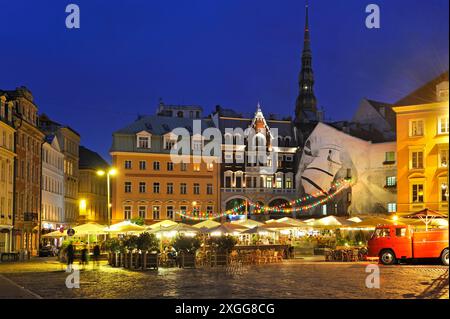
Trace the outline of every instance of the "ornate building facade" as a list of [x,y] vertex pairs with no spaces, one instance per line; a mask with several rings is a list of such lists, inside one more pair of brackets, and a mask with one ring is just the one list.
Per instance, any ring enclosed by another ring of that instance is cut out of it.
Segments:
[[50,119],[43,113],[39,118],[40,129],[48,135],[53,135],[57,137],[59,142],[59,145],[64,156],[64,217],[64,221],[68,226],[77,224],[79,203],[78,198],[78,184],[79,174],[78,170],[79,160],[79,153],[80,136],[76,131],[69,127],[58,123]]
[[11,252],[13,247],[12,243],[13,221],[14,180],[14,164],[16,155],[15,153],[14,140],[15,130],[13,126],[13,107],[12,102],[6,102],[7,98],[1,91],[0,94],[0,254],[3,252]]
[[[221,210],[225,211],[244,203],[251,202],[269,206],[282,204],[296,198],[295,175],[297,144],[293,132],[293,125],[290,119],[280,120],[271,119],[266,120],[259,104],[253,118],[244,118],[232,111],[218,107],[212,117],[216,125],[220,130],[223,137],[221,170],[220,175],[221,199]],[[257,154],[263,154],[262,158]]]
[[17,251],[21,250],[25,250],[32,254],[36,254],[39,246],[40,219],[41,201],[41,147],[44,140],[44,134],[38,129],[38,108],[34,103],[32,94],[26,87],[20,87],[12,91],[2,91],[6,97],[6,101],[11,103],[13,107],[13,119],[16,130],[15,143],[15,151],[17,155],[15,166],[15,186],[14,215],[13,219],[14,227],[14,238],[13,249]]
[[[194,112],[194,118],[185,115],[194,110],[189,108],[187,112],[177,113],[181,116],[172,116],[181,110],[183,106],[159,106],[158,115],[139,117],[136,121],[113,133],[113,142],[110,151],[113,167],[118,171],[112,180],[112,223],[140,217],[147,223],[166,219],[175,220],[182,220],[181,214],[189,214],[196,215],[217,213],[220,208],[219,195],[220,191],[219,180],[219,165],[213,157],[208,163],[203,160],[209,156],[198,157],[194,152],[200,152],[208,143],[208,139],[203,139],[200,132],[196,134],[193,130],[195,124],[203,130],[215,126],[211,119],[197,119]],[[174,160],[170,153],[177,143],[177,136],[171,131],[178,128],[184,129],[189,138],[189,152],[180,163]]]

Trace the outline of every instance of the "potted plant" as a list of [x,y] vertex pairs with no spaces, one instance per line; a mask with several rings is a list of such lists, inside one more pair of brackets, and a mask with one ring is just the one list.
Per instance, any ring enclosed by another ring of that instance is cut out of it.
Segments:
[[[144,232],[139,235],[136,242],[137,249],[139,250],[138,260],[139,262],[139,268],[146,269],[148,264],[157,269],[158,261],[157,254],[153,254],[149,255],[150,259],[149,261],[147,256],[152,252],[157,251],[159,246],[159,241],[155,235]],[[156,267],[155,266],[156,263]]]

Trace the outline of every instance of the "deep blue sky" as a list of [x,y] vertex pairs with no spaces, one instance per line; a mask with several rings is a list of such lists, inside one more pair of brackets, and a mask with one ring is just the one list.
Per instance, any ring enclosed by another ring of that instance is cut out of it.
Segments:
[[[82,135],[82,144],[97,151],[107,159],[112,133],[135,119],[137,114],[153,114],[160,97],[167,103],[200,104],[208,114],[217,104],[252,113],[259,100],[265,113],[294,114],[304,23],[304,0],[129,0],[125,1],[101,0],[0,0],[0,88],[9,90],[24,84],[32,91],[41,112],[45,112],[57,121],[68,124]],[[310,18],[316,95],[328,118],[335,120],[349,119],[363,97],[393,102],[429,79],[448,68],[449,50],[449,0],[310,0]],[[65,6],[70,3],[79,4],[81,11],[81,30],[65,29]],[[365,29],[365,6],[371,3],[377,3],[381,9],[381,30]]]

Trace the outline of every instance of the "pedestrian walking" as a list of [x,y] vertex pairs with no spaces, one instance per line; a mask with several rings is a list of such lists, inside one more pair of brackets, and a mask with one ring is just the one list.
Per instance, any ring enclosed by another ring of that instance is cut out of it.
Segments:
[[88,262],[88,252],[87,245],[85,245],[81,251],[81,256],[80,263],[82,267],[82,269],[84,269]]
[[93,258],[94,260],[93,265],[94,269],[95,267],[99,267],[100,263],[99,261],[100,259],[100,247],[96,242],[93,251]]
[[67,263],[67,267],[66,272],[72,272],[72,267],[74,259],[74,247],[71,242],[67,247],[66,250]]

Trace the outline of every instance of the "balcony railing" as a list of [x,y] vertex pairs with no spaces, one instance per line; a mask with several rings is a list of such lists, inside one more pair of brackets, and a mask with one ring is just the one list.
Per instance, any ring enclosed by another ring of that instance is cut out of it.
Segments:
[[293,189],[273,188],[221,188],[221,191],[227,193],[257,193],[276,194],[295,194],[297,190]]

